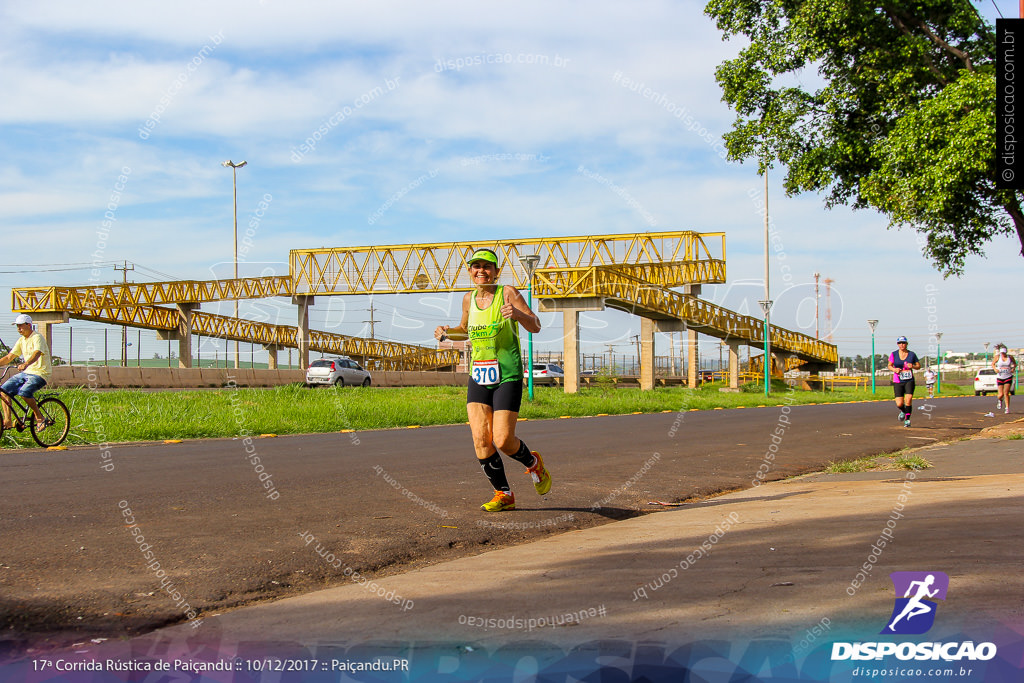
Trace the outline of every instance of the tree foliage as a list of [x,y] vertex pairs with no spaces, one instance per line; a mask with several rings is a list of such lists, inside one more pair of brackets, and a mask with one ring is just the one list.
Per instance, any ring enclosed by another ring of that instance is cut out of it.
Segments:
[[725,100],[738,114],[725,140],[731,159],[757,158],[762,172],[776,161],[787,166],[785,192],[817,191],[825,194],[826,204],[878,209],[890,219],[890,227],[912,227],[920,232],[923,251],[944,275],[962,274],[967,255],[981,254],[992,237],[1016,231],[1024,247],[1024,219],[1016,192],[996,189],[995,90],[995,32],[967,0],[934,0],[875,2],[852,0],[711,0],[705,8],[727,40],[739,36],[747,40],[737,57],[721,64],[715,72]]

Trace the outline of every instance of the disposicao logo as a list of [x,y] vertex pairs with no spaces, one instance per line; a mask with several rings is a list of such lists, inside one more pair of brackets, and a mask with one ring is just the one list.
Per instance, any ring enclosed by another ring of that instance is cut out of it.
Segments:
[[887,625],[880,633],[909,635],[925,633],[933,627],[937,609],[936,600],[945,600],[949,585],[949,577],[944,572],[894,572],[890,574],[895,590],[896,597],[894,608]]
[[[938,604],[935,600],[945,600],[949,585],[949,576],[942,572],[929,571],[925,572],[894,572],[890,574],[896,595],[894,607],[885,627],[880,633],[884,635],[917,635],[927,633],[934,624]],[[986,661],[995,657],[998,651],[994,643],[986,642],[976,644],[971,641],[958,642],[834,642],[831,655],[831,660],[880,660],[888,656],[894,656],[900,660]]]

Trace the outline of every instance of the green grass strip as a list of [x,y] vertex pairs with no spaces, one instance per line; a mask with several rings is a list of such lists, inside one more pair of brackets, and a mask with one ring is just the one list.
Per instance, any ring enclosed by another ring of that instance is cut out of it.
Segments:
[[[231,388],[150,392],[137,390],[92,391],[84,388],[55,391],[72,411],[72,428],[67,445],[279,434],[320,433],[466,423],[465,387],[352,387],[308,389],[299,384],[272,388]],[[566,394],[558,387],[535,387],[535,401],[523,400],[520,418],[544,419],[615,414],[650,413],[845,402],[889,399],[881,389],[874,397],[870,391],[850,389],[822,392],[782,389],[765,398],[759,385],[748,385],[737,393],[719,392],[720,383],[691,390],[683,387],[658,387],[651,391],[607,386],[584,387],[577,394]],[[35,447],[28,433],[4,432],[2,447]]]
[[895,453],[864,457],[852,460],[831,462],[823,471],[830,474],[882,471],[913,470],[919,470],[931,468],[934,464],[920,455],[909,454],[902,450]]

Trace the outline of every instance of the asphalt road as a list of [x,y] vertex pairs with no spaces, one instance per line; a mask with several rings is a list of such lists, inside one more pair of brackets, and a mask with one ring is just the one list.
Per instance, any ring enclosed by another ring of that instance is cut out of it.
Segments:
[[478,508],[492,493],[474,459],[468,425],[318,435],[113,446],[106,455],[99,447],[79,447],[64,452],[12,451],[0,457],[4,495],[0,501],[0,656],[99,637],[132,635],[186,619],[187,607],[208,615],[242,605],[345,583],[345,569],[378,576],[659,510],[650,501],[676,502],[752,486],[760,469],[766,481],[816,470],[826,463],[967,436],[1015,416],[984,417],[995,405],[991,398],[964,397],[919,402],[912,429],[902,427],[892,402],[882,402],[670,413],[521,422],[519,433],[531,448],[542,452],[555,481],[551,493],[541,499],[519,465],[506,458],[506,469],[517,496],[517,511],[489,515]]

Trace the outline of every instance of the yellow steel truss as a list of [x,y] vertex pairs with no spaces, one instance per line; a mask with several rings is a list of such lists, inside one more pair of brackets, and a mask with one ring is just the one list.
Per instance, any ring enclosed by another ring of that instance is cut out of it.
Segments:
[[[186,281],[118,284],[90,287],[12,288],[12,310],[30,313],[58,311],[68,313],[70,317],[148,329],[173,330],[178,328],[182,316],[177,309],[154,305],[160,303],[194,303],[291,295],[291,278],[285,276],[210,281]],[[371,368],[382,370],[416,370],[457,365],[460,359],[458,351],[361,338],[310,330],[310,348],[315,351],[366,358]],[[297,347],[297,327],[263,323],[195,311],[192,320],[192,333],[200,335],[266,345]]]
[[[776,377],[784,377],[784,373],[799,368],[803,365],[804,361],[798,358],[786,358],[783,367],[780,367],[779,362],[776,358],[772,365],[772,375]],[[755,375],[760,375],[763,379],[763,354],[749,358],[749,372]]]
[[[529,283],[518,257],[535,253],[539,258],[534,286],[536,296],[556,298],[603,297],[608,305],[650,318],[683,320],[692,328],[709,335],[749,343],[763,339],[763,322],[668,288],[688,284],[726,282],[724,233],[670,231],[628,234],[294,250],[289,253],[289,276],[219,280],[120,284],[86,287],[13,288],[11,309],[18,312],[66,312],[72,317],[160,330],[178,329],[181,313],[159,304],[194,303],[279,296],[426,292],[471,290],[464,261],[477,247],[493,248],[501,261],[503,280],[524,289]],[[310,331],[313,350],[376,359],[381,368],[450,366],[458,361],[458,352]],[[276,346],[296,346],[297,328],[237,319],[196,311],[191,321],[194,334]],[[837,362],[836,346],[772,325],[772,347],[793,353],[803,360]]]
[[111,310],[123,307],[133,307],[177,303],[196,303],[240,299],[262,298],[291,295],[291,276],[271,276],[267,277],[203,281],[176,281],[145,283],[133,283],[78,287],[32,287],[12,289],[12,310],[30,313],[37,312],[91,310]]
[[[645,275],[666,288],[696,282],[725,282],[725,233],[697,233],[688,230],[629,234],[522,239],[518,240],[482,241],[292,250],[288,258],[295,294],[356,294],[467,290],[472,288],[467,276],[465,260],[474,250],[483,247],[494,249],[500,259],[504,281],[525,288],[527,277],[518,257],[530,254],[539,255],[538,269],[560,269],[602,265],[643,266]],[[708,244],[720,243],[714,253]]]
[[[534,296],[560,299],[571,298],[602,297],[606,305],[648,318],[685,321],[689,327],[707,335],[739,342],[756,342],[764,338],[764,323],[762,319],[740,314],[696,297],[673,291],[636,277],[625,269],[614,267],[591,267],[538,272],[535,277]],[[838,352],[835,346],[801,333],[770,325],[771,344],[774,349],[791,352],[801,359],[833,363],[838,361]]]
[[[395,342],[368,339],[314,330],[310,330],[310,349],[319,352],[360,357],[366,360],[371,369],[386,370],[419,370],[455,366],[460,362],[460,351],[451,349],[439,349]],[[269,324],[194,310],[192,314],[191,334],[270,346],[298,347],[298,329],[294,326]],[[153,306],[132,306],[120,308],[86,309],[70,314],[76,318],[112,324],[126,324],[136,327],[169,331],[178,329],[183,315],[176,309]]]

